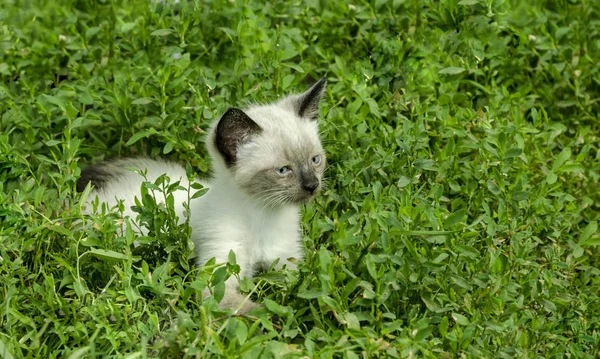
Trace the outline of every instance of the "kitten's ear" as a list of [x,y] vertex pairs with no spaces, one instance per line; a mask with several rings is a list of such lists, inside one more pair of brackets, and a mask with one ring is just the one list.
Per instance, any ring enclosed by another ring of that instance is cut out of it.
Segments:
[[326,85],[326,78],[324,77],[312,86],[312,87],[302,94],[298,95],[293,98],[294,103],[294,107],[298,116],[310,119],[315,121],[318,119],[319,109],[319,105],[323,95]]
[[239,146],[249,141],[253,136],[262,132],[262,128],[241,110],[236,108],[230,108],[220,119],[216,129],[215,142],[216,147],[224,158],[226,163],[229,167],[235,164],[237,159],[237,153]]

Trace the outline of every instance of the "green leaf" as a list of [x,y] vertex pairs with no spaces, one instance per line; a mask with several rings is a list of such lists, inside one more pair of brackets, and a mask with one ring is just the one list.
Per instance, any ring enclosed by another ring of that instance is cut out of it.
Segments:
[[548,313],[555,313],[557,309],[556,305],[552,302],[548,300],[544,299],[541,300],[541,301],[544,308]]
[[309,291],[303,291],[298,293],[298,297],[305,299],[312,299],[319,298],[325,295],[326,294],[322,291],[319,291],[311,290]]
[[237,32],[229,28],[223,27],[218,27],[218,29],[224,32],[229,38],[229,39],[233,41],[233,38],[235,38],[238,36]]
[[563,36],[564,36],[570,32],[573,29],[569,26],[565,27],[562,27],[558,28],[555,32],[555,37],[558,42]]
[[462,231],[460,230],[438,231],[426,230],[409,230],[401,231],[403,230],[398,230],[393,233],[397,233],[398,235],[413,236],[425,236],[446,235]]
[[559,171],[560,173],[569,172],[584,173],[585,171],[585,167],[580,163],[569,163],[562,166],[561,166]]
[[461,209],[449,215],[445,221],[444,222],[444,228],[447,228],[457,224],[464,221],[466,219],[467,215],[467,210],[465,209]]
[[228,254],[228,263],[232,265],[235,265],[236,263],[236,255],[234,251],[232,250],[230,250]]
[[299,73],[305,73],[305,70],[299,65],[292,63],[282,63],[283,66],[288,67],[293,69]]
[[280,316],[286,316],[289,314],[288,311],[284,310],[282,306],[281,306],[277,303],[267,298],[265,298],[263,302],[264,302],[265,306],[272,312]]
[[460,185],[454,181],[449,181],[448,184],[452,191],[457,192],[459,192],[461,189]]
[[330,268],[332,260],[331,257],[331,252],[326,249],[325,247],[321,247],[318,252],[319,257],[319,261],[322,269],[326,271]]
[[59,140],[50,140],[43,142],[47,145],[45,146],[51,147],[55,146],[61,143],[61,141]]
[[429,310],[435,313],[436,311],[437,313],[440,309],[440,306],[436,303],[434,299],[429,299],[422,295],[421,298]]
[[378,181],[376,181],[372,186],[373,194],[376,201],[379,201],[381,197],[381,193],[383,189],[383,188],[382,184]]
[[7,359],[14,359],[13,355],[10,353],[8,348],[2,337],[0,335],[0,358]]
[[552,167],[552,171],[556,173],[561,166],[571,157],[571,149],[568,147],[562,150],[555,160]]
[[447,67],[442,69],[437,73],[442,74],[448,74],[452,75],[461,73],[465,71],[465,69],[461,67]]
[[200,197],[207,193],[209,189],[207,188],[200,188],[202,189],[195,191],[191,198],[191,199],[195,199]]
[[417,159],[414,163],[414,167],[417,169],[429,169],[433,167],[435,163],[433,160],[429,159],[425,159],[421,158],[422,159]]
[[223,300],[225,292],[225,283],[223,282],[218,282],[214,287],[213,292],[214,298],[217,302],[221,302]]
[[415,340],[418,341],[422,341],[429,337],[433,331],[433,326],[430,325],[422,329],[418,329],[416,334],[415,336]]
[[372,114],[377,117],[381,117],[381,113],[379,107],[377,103],[374,99],[370,98],[368,98],[365,100],[369,107],[371,114]]
[[79,110],[70,102],[68,102],[65,108],[67,114],[70,119],[75,119],[79,113]]
[[513,193],[511,199],[514,201],[519,201],[526,200],[530,197],[532,193],[529,191],[517,191]]
[[449,255],[446,253],[441,253],[431,262],[436,263],[440,263],[444,261]]
[[365,261],[368,272],[371,276],[372,278],[376,280],[379,278],[377,270],[376,265],[371,254],[367,254],[365,257]]
[[522,153],[522,149],[520,148],[512,148],[507,151],[506,152],[504,158],[506,159],[513,158],[518,156]]
[[96,35],[101,29],[100,27],[91,27],[87,29],[85,33],[86,40],[88,40],[88,41]]
[[107,250],[94,248],[85,253],[87,253],[91,254],[91,255],[103,260],[126,260],[130,258],[126,255],[122,253],[116,252],[111,250]]
[[287,89],[295,79],[295,75],[291,74],[289,74],[284,77],[282,81],[282,89]]
[[350,329],[360,330],[360,324],[358,319],[356,315],[352,313],[346,313],[342,315],[343,321],[344,324],[348,326],[349,330]]
[[151,36],[160,36],[160,37],[169,35],[169,34],[173,33],[173,30],[171,29],[159,29],[150,33]]
[[460,256],[464,256],[472,259],[476,259],[480,257],[480,255],[479,251],[471,246],[460,244],[459,244],[455,246],[455,247]]
[[57,106],[61,108],[63,108],[66,106],[67,100],[66,98],[62,97],[55,96],[49,95],[43,94],[45,95],[42,95],[48,102]]
[[593,234],[597,233],[598,226],[597,221],[592,221],[587,225],[581,233],[579,239],[578,243],[581,245],[585,245],[589,238],[591,238]]
[[126,33],[130,31],[136,27],[137,23],[135,22],[126,22],[128,23],[124,23],[119,27],[119,31],[122,33]]
[[11,74],[9,70],[9,65],[6,63],[0,63],[0,74],[1,74],[9,76]]
[[453,283],[454,283],[460,287],[467,290],[472,290],[472,286],[463,278],[457,276],[453,276],[449,279],[451,279]]
[[212,279],[214,284],[224,283],[224,282],[227,278],[227,268],[222,266],[218,268],[213,272],[213,277]]
[[60,226],[52,224],[46,224],[45,227],[50,230],[58,233],[64,236],[70,237],[72,234],[67,228]]
[[133,101],[132,100],[132,104],[137,105],[146,105],[152,103],[154,100],[151,98],[139,98]]
[[589,239],[583,244],[581,245],[586,246],[595,246],[600,245],[600,236],[596,236]]
[[132,136],[126,144],[126,146],[129,146],[139,141],[140,139],[148,137],[157,133],[157,131],[153,128],[149,128],[145,130],[137,133]]
[[501,192],[501,190],[496,183],[490,180],[488,180],[487,183],[487,187],[490,192],[495,195],[499,195]]
[[163,154],[167,154],[171,152],[172,151],[174,146],[173,142],[168,142],[163,148]]
[[68,359],[73,359],[84,358],[88,356],[86,355],[90,350],[90,346],[86,346],[79,348],[72,352],[68,357]]
[[94,103],[94,101],[91,95],[87,92],[84,92],[79,95],[78,100],[83,104],[90,105]]
[[453,312],[452,315],[453,319],[457,322],[456,323],[462,326],[466,326],[470,324],[469,320],[464,316],[460,314]]
[[246,324],[241,320],[237,320],[237,325],[235,330],[235,334],[237,339],[240,344],[244,344],[248,336],[248,328]]
[[449,321],[447,316],[443,316],[438,327],[438,331],[439,330],[442,337],[446,337],[447,333],[447,330],[449,326]]

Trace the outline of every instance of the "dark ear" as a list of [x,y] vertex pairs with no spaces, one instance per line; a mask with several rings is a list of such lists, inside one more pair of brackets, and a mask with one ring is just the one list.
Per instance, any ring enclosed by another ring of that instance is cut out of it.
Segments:
[[230,167],[236,163],[237,157],[237,151],[239,146],[249,141],[251,137],[262,132],[262,128],[241,110],[236,108],[230,108],[220,119],[216,129],[215,144],[217,148],[224,158],[227,166]]
[[295,100],[296,102],[295,106],[298,116],[308,118],[312,120],[317,120],[319,112],[319,104],[322,98],[326,85],[326,79],[327,78],[323,77],[315,84],[308,90],[304,93],[299,95]]

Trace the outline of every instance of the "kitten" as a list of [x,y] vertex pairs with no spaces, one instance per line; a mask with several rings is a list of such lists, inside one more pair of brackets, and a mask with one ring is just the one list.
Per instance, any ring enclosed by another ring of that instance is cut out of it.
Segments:
[[[205,143],[213,164],[213,179],[207,182],[198,181],[208,188],[208,193],[190,202],[190,223],[199,267],[215,256],[217,263],[226,263],[230,249],[234,251],[240,270],[240,277],[252,277],[255,268],[269,266],[274,260],[279,259],[278,266],[294,269],[295,265],[287,259],[302,259],[301,232],[299,212],[300,206],[313,198],[320,191],[326,159],[319,135],[318,120],[319,105],[326,85],[324,77],[303,94],[292,95],[272,104],[251,106],[245,110],[230,108],[210,129]],[[94,188],[90,201],[97,195],[100,201],[113,206],[123,199],[127,217],[136,218],[135,214],[130,208],[139,192],[144,177],[124,167],[135,167],[147,171],[147,179],[152,182],[159,176],[166,173],[172,182],[179,181],[184,188],[189,185],[184,168],[173,163],[142,158],[135,158],[102,163],[84,170],[76,188],[81,192],[90,181]],[[240,315],[258,306],[237,291],[237,279],[232,276],[226,282],[225,295],[220,307],[238,309]],[[181,222],[185,220],[183,212],[187,194],[184,190],[174,192],[176,212]]]

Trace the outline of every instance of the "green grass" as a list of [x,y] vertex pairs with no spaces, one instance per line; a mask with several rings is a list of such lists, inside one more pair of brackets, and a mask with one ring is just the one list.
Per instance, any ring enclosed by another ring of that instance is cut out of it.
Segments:
[[[486,0],[302,1],[270,2],[231,0],[166,2],[103,0],[24,1],[3,0],[0,9],[0,358],[218,357],[413,358],[597,358],[600,354],[600,265],[598,223],[600,215],[600,3],[592,0]],[[270,271],[242,286],[266,306],[249,317],[232,317],[219,311],[214,298],[202,300],[202,290],[238,270],[233,260],[211,278],[211,268],[194,269],[187,226],[177,226],[169,210],[147,198],[139,212],[152,231],[138,250],[129,246],[138,234],[128,227],[121,235],[117,213],[83,217],[80,207],[85,197],[74,190],[81,168],[107,157],[141,155],[169,157],[202,174],[210,169],[202,143],[208,124],[232,105],[273,100],[292,91],[301,91],[323,74],[329,79],[321,120],[329,161],[327,190],[304,210],[306,260],[298,272]]]

